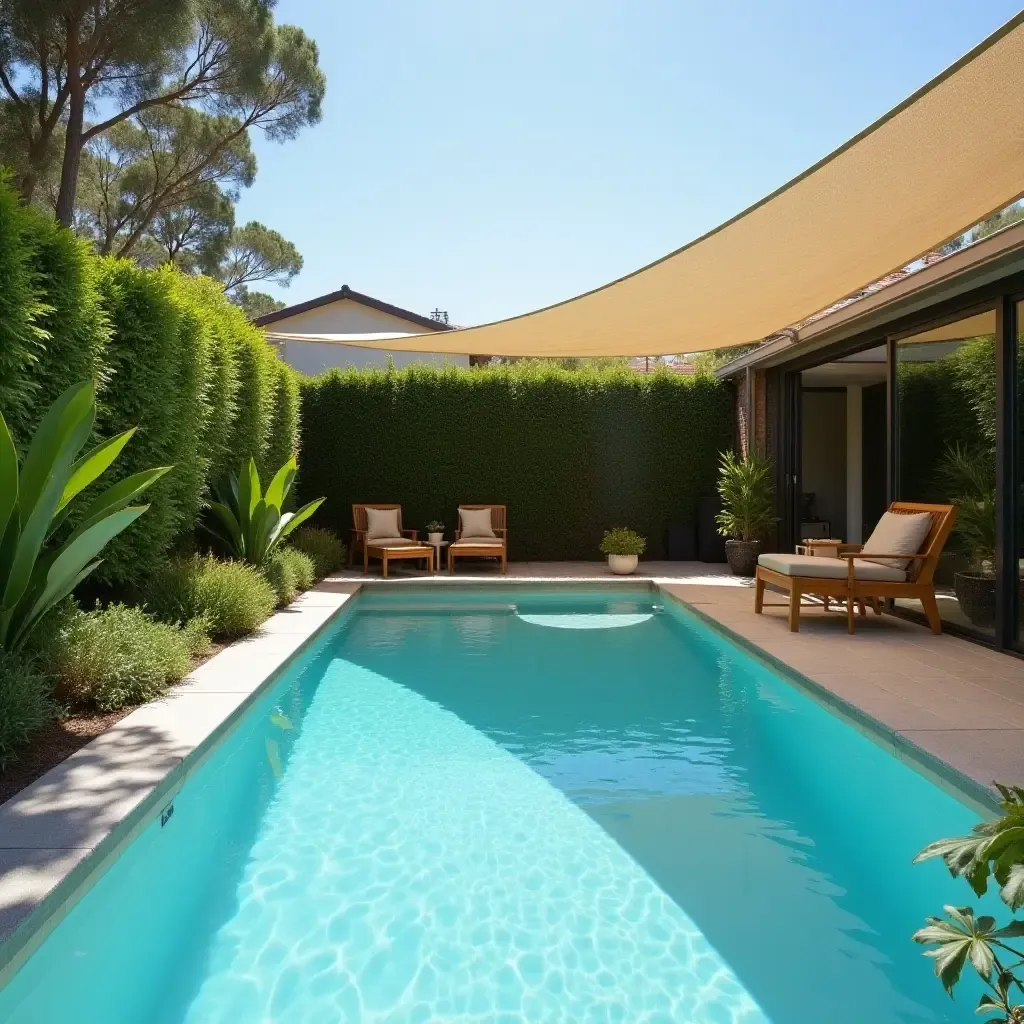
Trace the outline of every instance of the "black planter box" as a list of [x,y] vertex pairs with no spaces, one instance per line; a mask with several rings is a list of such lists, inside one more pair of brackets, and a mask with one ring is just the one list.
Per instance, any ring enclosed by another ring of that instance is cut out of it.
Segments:
[[696,535],[697,559],[704,562],[720,563],[726,561],[725,548],[725,538],[718,533],[715,518],[722,509],[721,501],[718,496],[697,498]]
[[686,525],[669,525],[665,531],[665,547],[667,559],[677,561],[693,561],[696,556],[695,526],[691,523]]

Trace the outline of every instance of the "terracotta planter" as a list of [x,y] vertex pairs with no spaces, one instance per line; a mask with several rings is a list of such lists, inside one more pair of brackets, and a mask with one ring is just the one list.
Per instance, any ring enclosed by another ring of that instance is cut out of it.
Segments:
[[755,575],[758,557],[761,550],[761,542],[732,539],[725,542],[726,559],[733,574],[738,576],[751,577]]
[[638,555],[620,555],[610,554],[607,556],[609,569],[613,574],[625,575],[632,574],[636,570],[638,563]]

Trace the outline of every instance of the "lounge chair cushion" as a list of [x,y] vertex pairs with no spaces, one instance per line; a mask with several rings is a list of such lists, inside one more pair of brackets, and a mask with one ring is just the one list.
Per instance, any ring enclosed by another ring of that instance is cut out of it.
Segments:
[[397,537],[380,538],[368,539],[367,543],[371,547],[385,548],[400,547],[418,548],[424,546],[418,542],[409,538]]
[[375,542],[379,539],[396,538],[400,535],[399,522],[399,509],[378,509],[367,507],[365,510],[367,518],[367,527],[366,540]]
[[488,508],[477,510],[458,508],[461,524],[461,538],[496,538],[492,525],[491,510]]
[[[843,579],[848,577],[847,559],[791,554],[761,554],[758,560],[759,565],[784,575],[793,576]],[[873,561],[854,559],[855,579],[867,581],[906,582],[906,571]]]
[[[932,525],[932,515],[928,512],[900,514],[886,511],[882,516],[863,548],[868,555],[872,552],[901,554],[905,553],[909,555],[919,553]],[[906,570],[910,564],[910,559],[872,559],[869,556],[868,560],[899,569]]]
[[454,542],[451,546],[458,549],[473,548],[489,548],[502,547],[504,544],[504,539],[493,536],[490,538],[477,537],[473,538],[464,538]]

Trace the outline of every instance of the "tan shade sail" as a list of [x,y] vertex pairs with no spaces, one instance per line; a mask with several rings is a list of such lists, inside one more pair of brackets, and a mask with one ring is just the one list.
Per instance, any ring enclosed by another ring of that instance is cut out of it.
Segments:
[[777,192],[710,233],[645,268],[594,291],[532,313],[481,326],[398,339],[354,342],[367,347],[421,351],[517,356],[592,356],[662,354],[708,350],[754,341],[797,322],[905,264],[1024,194],[1024,15],[1018,16],[960,61],[868,129]]

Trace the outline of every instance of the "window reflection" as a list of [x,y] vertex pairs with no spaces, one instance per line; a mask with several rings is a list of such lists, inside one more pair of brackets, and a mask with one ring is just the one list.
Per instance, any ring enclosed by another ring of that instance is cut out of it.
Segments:
[[[898,426],[897,493],[901,500],[956,504],[958,511],[957,525],[944,553],[935,579],[942,619],[986,636],[994,635],[996,586],[995,565],[995,466],[996,404],[995,311],[991,310],[900,340],[896,346],[896,377]],[[900,605],[920,610],[919,601],[899,601]]]

